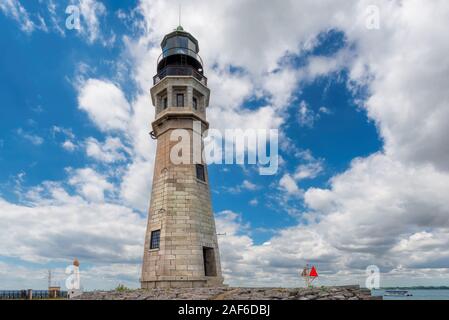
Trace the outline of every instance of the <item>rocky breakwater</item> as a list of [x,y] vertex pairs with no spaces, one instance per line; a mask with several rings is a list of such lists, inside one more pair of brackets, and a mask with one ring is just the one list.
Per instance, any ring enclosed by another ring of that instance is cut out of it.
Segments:
[[292,288],[234,288],[230,287],[208,288],[176,288],[141,290],[103,291],[94,291],[84,293],[76,299],[85,300],[377,300],[382,298],[371,296],[370,290],[361,288],[358,286],[341,286],[337,287]]

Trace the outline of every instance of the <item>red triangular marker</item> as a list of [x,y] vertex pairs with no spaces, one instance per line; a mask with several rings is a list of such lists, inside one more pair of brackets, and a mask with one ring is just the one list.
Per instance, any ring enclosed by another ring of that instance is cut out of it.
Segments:
[[309,274],[310,277],[318,277],[318,274],[315,267],[316,266],[312,266],[312,268]]

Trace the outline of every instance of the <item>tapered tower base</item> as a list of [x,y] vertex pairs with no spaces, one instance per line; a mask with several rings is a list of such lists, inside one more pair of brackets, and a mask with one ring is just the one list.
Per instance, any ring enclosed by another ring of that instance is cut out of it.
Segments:
[[223,278],[213,277],[207,279],[189,280],[183,281],[179,280],[163,281],[145,281],[141,282],[141,289],[168,288],[187,288],[210,287],[218,287],[223,286]]

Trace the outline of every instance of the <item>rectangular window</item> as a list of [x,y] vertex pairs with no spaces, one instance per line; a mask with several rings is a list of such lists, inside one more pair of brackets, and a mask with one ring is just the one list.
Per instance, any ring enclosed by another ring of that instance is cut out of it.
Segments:
[[160,247],[160,230],[155,230],[151,232],[150,247],[150,249],[159,249]]
[[216,270],[215,257],[214,250],[213,248],[203,247],[203,258],[204,266],[205,276],[216,276],[217,274]]
[[162,101],[162,105],[163,109],[166,109],[168,106],[168,101],[167,97],[164,97]]
[[184,94],[178,94],[176,95],[177,107],[184,107]]
[[197,99],[196,97],[193,97],[193,102],[192,100],[193,107],[196,111],[198,106]]
[[205,176],[205,169],[204,165],[200,164],[196,164],[196,175],[197,179],[201,180],[202,181],[206,181]]

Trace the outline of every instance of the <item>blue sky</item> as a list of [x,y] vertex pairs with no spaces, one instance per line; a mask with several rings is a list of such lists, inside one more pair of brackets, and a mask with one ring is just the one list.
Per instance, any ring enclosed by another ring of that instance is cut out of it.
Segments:
[[[446,25],[449,8],[444,2],[428,6],[416,20],[417,0],[402,6],[395,2],[374,1],[380,10],[380,28],[371,29],[364,23],[372,18],[368,1],[324,5],[317,10],[312,2],[265,4],[254,11],[254,0],[230,4],[196,1],[183,10],[183,27],[198,38],[212,95],[208,115],[212,128],[274,128],[280,130],[280,168],[275,176],[261,176],[254,165],[213,165],[209,167],[212,201],[220,235],[220,248],[226,282],[236,285],[302,284],[296,272],[304,263],[316,263],[324,284],[363,283],[367,265],[379,265],[384,285],[448,284],[449,278],[449,209],[446,202],[449,183],[447,144],[440,138],[447,134],[448,98],[443,86],[449,82],[444,40],[433,45]],[[53,269],[58,283],[64,282],[63,268],[75,257],[81,260],[85,288],[111,288],[120,283],[137,287],[156,144],[147,136],[154,113],[149,93],[163,36],[177,26],[177,1],[129,1],[124,4],[113,1],[34,1],[4,0],[0,2],[0,102],[0,216],[3,221],[0,230],[0,282],[4,288],[46,287],[45,269]],[[79,31],[65,27],[67,5],[79,7],[81,23]],[[416,44],[430,49],[405,52]],[[432,38],[423,35],[419,30],[434,30]],[[437,58],[440,69],[431,64]]]

